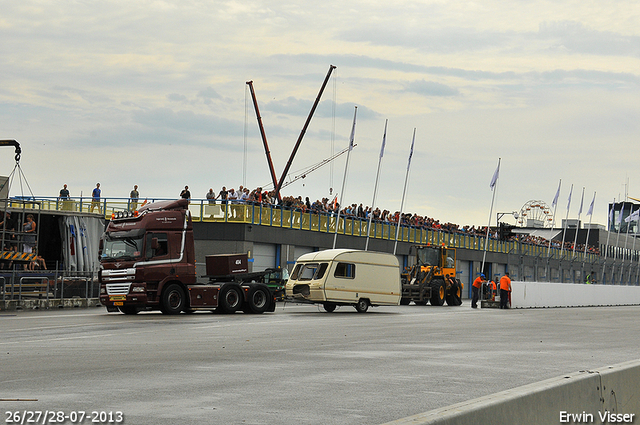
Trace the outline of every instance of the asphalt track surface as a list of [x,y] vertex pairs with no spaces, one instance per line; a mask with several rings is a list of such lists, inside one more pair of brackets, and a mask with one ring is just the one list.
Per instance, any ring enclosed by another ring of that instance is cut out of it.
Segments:
[[514,310],[470,309],[467,300],[462,307],[403,306],[374,308],[361,315],[348,306],[329,314],[312,305],[280,304],[275,313],[224,315],[200,312],[191,315],[165,316],[159,313],[142,313],[136,316],[109,313],[103,308],[38,311],[0,312],[0,407],[6,424],[9,411],[115,412],[122,411],[127,424],[378,424],[560,375],[619,363],[640,357],[640,307],[567,308]]

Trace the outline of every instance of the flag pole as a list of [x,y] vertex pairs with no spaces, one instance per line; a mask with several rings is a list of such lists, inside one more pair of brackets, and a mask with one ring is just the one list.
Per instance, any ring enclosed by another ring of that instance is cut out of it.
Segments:
[[354,141],[356,121],[357,107],[356,105],[354,111],[354,115],[352,129],[350,137],[349,145],[349,149],[347,153],[347,156],[345,164],[345,168],[340,196],[340,199],[338,207],[338,212],[336,220],[334,237],[333,244],[332,248],[335,249],[336,245],[340,216],[340,211],[341,211],[344,192],[345,184],[347,176],[350,154],[352,150]]
[[[628,285],[630,285],[631,275],[631,271],[633,259],[633,253],[630,259],[630,260],[630,261],[627,286]],[[640,210],[636,210],[631,216],[634,218],[629,222],[629,228],[631,225],[631,221],[635,221],[637,222],[639,218],[637,214],[638,213],[640,213]],[[635,245],[637,237],[633,237],[633,244],[631,252],[634,253],[635,251]],[[637,235],[637,230],[635,232]]]
[[489,216],[487,229],[485,239],[483,258],[480,273],[484,273],[484,268],[486,259],[488,240],[493,207],[495,198],[497,181],[499,176],[499,173],[501,158],[499,158],[497,167],[490,183],[490,187],[493,193],[492,195],[492,199]]
[[614,251],[614,263],[612,267],[612,270],[616,269],[615,268],[615,263],[617,259],[617,252],[619,249],[619,239],[621,231],[621,226],[622,218],[624,210],[624,202],[622,202],[622,205],[621,210],[619,214],[617,222],[618,222],[618,233],[616,243],[616,248]]
[[576,230],[574,240],[572,258],[575,258],[575,253],[576,249],[577,239],[580,223],[580,218],[583,206],[584,194],[584,192],[585,188],[583,187],[581,202],[578,214],[578,221],[576,226]]
[[369,242],[372,222],[373,213],[373,209],[375,205],[377,191],[382,158],[383,158],[386,140],[387,127],[388,119],[386,119],[385,122],[383,137],[382,142],[377,171],[374,187],[373,197],[371,206],[371,210],[369,214],[369,217],[367,229],[367,236],[365,246],[365,251],[367,251]]
[[588,211],[587,213],[590,217],[589,222],[589,226],[587,232],[586,240],[584,250],[584,255],[586,256],[589,239],[589,235],[591,226],[594,204],[596,196],[596,192],[594,192],[594,195]]
[[602,279],[601,281],[604,285],[604,279],[606,266],[606,262],[608,251],[608,245],[610,237],[611,231],[610,227],[613,221],[613,217],[615,201],[615,198],[614,198],[611,209],[610,209],[608,218],[607,229],[607,239],[605,247],[605,253],[603,263],[602,275]]
[[397,250],[399,232],[404,202],[409,173],[414,146],[416,129],[414,128],[412,141],[411,146],[405,178],[404,186],[400,209],[397,224],[395,239],[393,254],[395,255]]
[[565,239],[566,234],[566,230],[568,226],[568,218],[571,200],[572,194],[573,185],[572,183],[568,200],[567,211],[565,220],[563,228],[563,236],[561,246],[560,261],[562,261]]
[[[561,184],[561,179],[560,179],[558,187],[556,194],[552,203],[552,205],[554,208],[554,212],[552,225],[552,229],[555,227],[557,206],[557,203],[560,192]],[[549,258],[550,256],[551,240],[549,240],[547,255]]]
[[[633,206],[631,203],[630,208],[629,215],[625,220],[625,222],[629,224],[627,224],[627,231],[625,237],[625,252],[627,249],[629,231],[631,226],[631,222],[633,218],[632,209],[633,211]],[[623,252],[621,259],[621,277],[620,282],[622,285],[623,273],[624,264],[625,262],[624,253]]]

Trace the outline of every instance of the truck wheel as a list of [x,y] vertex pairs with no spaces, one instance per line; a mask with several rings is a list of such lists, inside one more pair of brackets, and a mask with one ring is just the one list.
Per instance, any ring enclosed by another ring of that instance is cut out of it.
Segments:
[[326,301],[323,305],[325,311],[331,313],[335,311],[337,306],[335,303],[327,302]]
[[132,306],[124,306],[122,307],[118,307],[119,311],[127,315],[134,315],[140,312],[139,311],[138,307]]
[[269,308],[270,304],[270,292],[268,288],[260,285],[255,285],[250,288],[247,296],[248,312],[256,314],[261,314],[265,312]]
[[161,310],[163,314],[178,314],[184,310],[186,305],[186,299],[184,291],[180,285],[176,284],[171,284],[163,291],[161,301]]
[[227,284],[222,287],[219,294],[219,308],[225,313],[234,313],[238,311],[242,308],[243,293],[240,287],[234,284]]
[[358,313],[364,313],[368,310],[369,306],[369,303],[367,299],[359,299],[359,301],[354,306]]
[[444,281],[440,280],[434,280],[431,285],[431,296],[430,300],[432,305],[437,306],[442,306],[445,301],[445,288]]

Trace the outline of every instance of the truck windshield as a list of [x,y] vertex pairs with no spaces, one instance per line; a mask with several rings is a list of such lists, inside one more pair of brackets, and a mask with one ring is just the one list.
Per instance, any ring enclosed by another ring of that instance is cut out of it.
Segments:
[[103,243],[102,258],[104,260],[133,260],[141,257],[143,242],[143,235],[135,236],[129,236],[113,237],[109,235],[106,235]]
[[424,266],[438,266],[440,261],[440,253],[439,249],[437,249],[430,247],[422,247],[417,249],[417,257],[418,263]]

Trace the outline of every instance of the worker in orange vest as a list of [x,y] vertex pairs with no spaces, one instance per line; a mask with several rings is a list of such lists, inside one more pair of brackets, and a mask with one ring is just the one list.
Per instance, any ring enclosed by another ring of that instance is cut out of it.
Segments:
[[509,308],[508,304],[511,291],[512,290],[511,285],[511,280],[509,276],[509,272],[505,272],[505,275],[501,277],[500,282],[500,309],[507,309]]
[[471,307],[473,308],[477,308],[477,302],[479,298],[479,292],[482,285],[485,280],[485,275],[481,273],[474,281],[472,285],[472,300]]
[[497,292],[497,289],[495,281],[492,278],[489,285],[491,293],[491,300],[494,301],[495,301],[495,297]]

